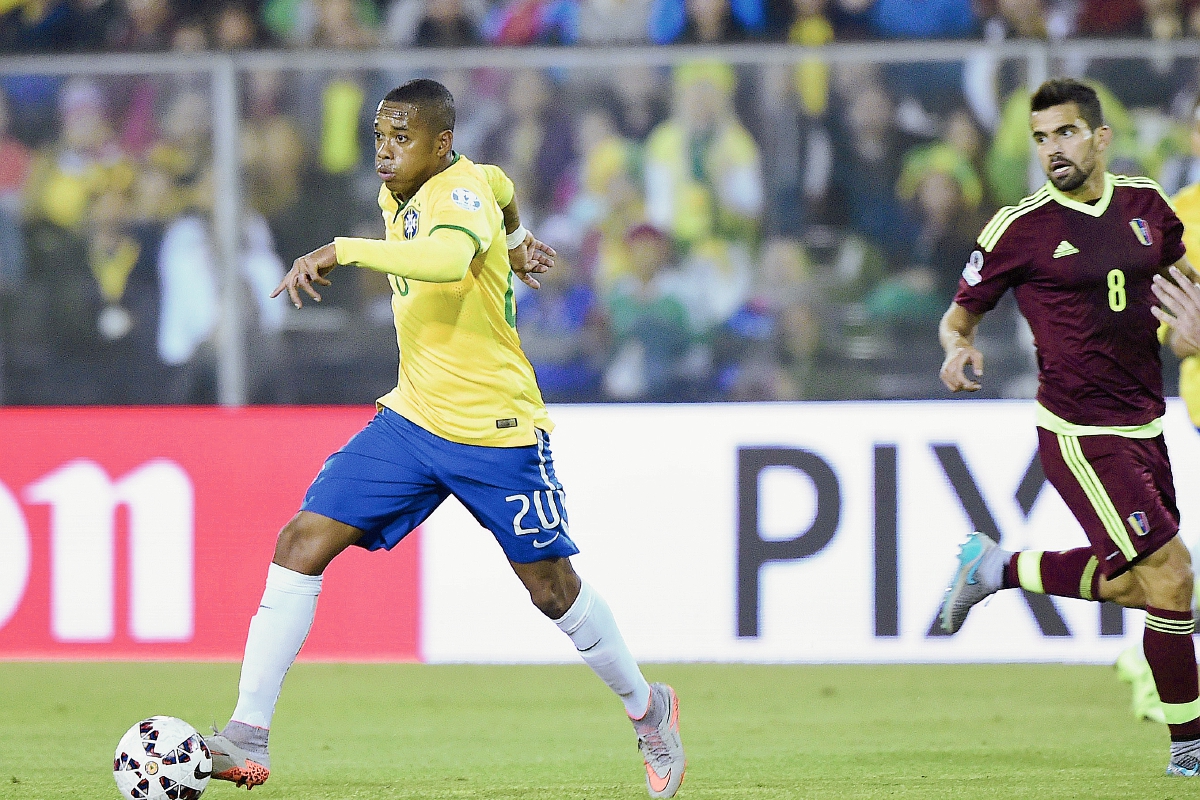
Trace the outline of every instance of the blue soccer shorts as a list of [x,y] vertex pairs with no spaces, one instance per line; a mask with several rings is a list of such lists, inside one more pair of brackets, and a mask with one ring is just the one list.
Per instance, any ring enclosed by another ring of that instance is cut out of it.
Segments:
[[419,525],[449,496],[453,494],[496,539],[510,561],[524,564],[580,552],[569,536],[564,490],[555,475],[548,434],[537,429],[538,444],[519,447],[488,447],[455,443],[435,435],[385,407],[366,426],[327,460],[306,493],[302,508],[365,531],[356,544],[369,550],[390,549]]

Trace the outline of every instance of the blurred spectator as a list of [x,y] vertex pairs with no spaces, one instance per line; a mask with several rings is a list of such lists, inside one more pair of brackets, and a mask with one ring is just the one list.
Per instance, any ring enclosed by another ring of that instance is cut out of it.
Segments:
[[717,43],[741,41],[763,33],[766,16],[762,0],[653,0],[649,25],[649,39],[656,44],[683,43]]
[[456,117],[454,143],[456,151],[475,156],[484,153],[487,143],[496,141],[499,128],[509,120],[510,109],[506,105],[504,74],[501,70],[486,68],[469,69],[447,69],[436,75],[436,79],[443,83],[455,98],[470,97],[470,102],[456,104]]
[[301,47],[363,48],[372,46],[377,43],[376,31],[379,25],[378,11],[372,0],[266,0],[262,8],[262,19],[270,33],[292,46]]
[[643,44],[648,42],[649,21],[651,10],[651,0],[575,0],[578,18],[577,35],[571,43],[584,45],[625,44]]
[[899,201],[894,192],[900,173],[903,154],[915,143],[914,139],[900,131],[895,120],[896,104],[883,87],[869,75],[857,76],[841,90],[842,101],[834,122],[835,162],[832,182],[841,205],[840,216],[853,229],[887,252],[905,252],[912,241],[914,223],[908,210]]
[[[827,15],[828,0],[792,0],[794,17],[787,36],[789,43],[812,47],[819,47],[833,43],[835,36],[833,26]],[[803,112],[809,117],[818,117],[824,114],[828,106],[830,74],[829,64],[817,58],[807,57],[800,60],[794,69],[794,86]]]
[[580,170],[580,190],[571,207],[571,216],[580,227],[585,230],[595,252],[593,274],[598,285],[607,291],[620,278],[631,271],[631,260],[626,239],[626,232],[645,221],[645,207],[639,171],[639,153],[635,144],[620,134],[614,122],[610,107],[595,104],[584,111],[579,122],[579,142],[582,155]]
[[274,223],[284,221],[293,214],[301,192],[301,169],[304,158],[303,140],[295,122],[281,110],[280,105],[285,87],[283,73],[272,70],[257,70],[247,74],[243,96],[245,105],[240,141],[242,150],[241,164],[245,195],[250,207]]
[[971,0],[839,0],[840,9],[845,13],[864,20],[871,35],[883,39],[943,39],[968,37],[977,33],[978,23]]
[[365,49],[377,45],[376,22],[368,23],[359,17],[354,0],[313,0],[316,12],[316,18],[310,46],[340,49]]
[[768,199],[764,214],[764,226],[769,233],[802,236],[813,223],[830,223],[828,201],[833,170],[833,146],[829,128],[827,67],[814,59],[791,68],[784,66],[767,66],[762,69],[762,120],[769,134],[763,137],[763,159],[771,167],[765,171]]
[[167,0],[121,0],[120,5],[122,10],[109,34],[107,45],[108,49],[129,52],[143,52],[166,51],[172,44],[173,24],[172,12]]
[[[978,32],[980,26],[971,0],[839,0],[842,10],[856,15],[865,22],[869,35],[875,38],[895,40],[908,39],[950,39],[971,37]],[[888,88],[901,100],[913,97],[926,111],[943,112],[955,102],[956,89],[963,83],[963,66],[961,62],[911,62],[886,64],[882,68]]]
[[560,218],[557,224],[553,218],[539,228],[539,235],[554,243],[558,253],[555,268],[539,277],[541,289],[523,294],[518,303],[517,323],[523,350],[534,367],[543,396],[547,402],[586,402],[599,400],[602,374],[608,347],[606,319],[598,295],[579,267],[577,258],[578,248],[565,243],[570,234],[555,235],[556,228],[568,227],[570,223]]
[[618,400],[658,401],[677,398],[683,364],[691,340],[690,327],[685,307],[663,287],[663,282],[674,267],[671,242],[664,233],[648,225],[640,225],[629,231],[627,241],[631,251],[632,271],[617,283],[606,299],[615,345],[614,355],[604,374],[604,387],[609,397]]
[[153,289],[153,243],[133,218],[135,171],[118,147],[108,117],[105,97],[94,83],[78,79],[67,83],[60,97],[61,140],[42,149],[36,157],[26,196],[28,267],[19,314],[14,319],[14,369],[19,402],[111,403],[126,395],[144,401],[157,382],[133,371],[134,362],[153,367],[153,317],[156,294]]
[[712,238],[752,242],[757,237],[763,201],[763,186],[758,145],[735,115],[731,101],[736,82],[732,67],[715,62],[695,62],[681,65],[674,70],[675,102],[672,116],[654,129],[646,143],[645,170],[648,221],[666,232],[685,250]]
[[475,20],[468,12],[462,0],[429,0],[425,5],[425,13],[417,25],[414,37],[414,43],[419,46],[432,47],[459,47],[476,45],[482,42]]
[[11,135],[9,129],[9,103],[5,94],[0,91],[0,295],[14,291],[21,281],[25,270],[25,253],[24,238],[20,229],[22,199],[32,166],[33,154],[25,144]]
[[619,101],[616,106],[619,110],[614,118],[622,135],[638,141],[644,140],[657,125],[666,119],[670,111],[669,106],[670,81],[666,80],[666,72],[645,65],[629,64],[616,68],[609,79]]
[[118,13],[117,0],[62,0],[38,2],[9,1],[0,3],[0,51],[19,52],[63,52],[100,50],[106,45],[106,36]]
[[1186,152],[1169,159],[1164,165],[1158,181],[1166,194],[1173,196],[1186,187],[1191,187],[1200,184],[1200,103],[1193,102],[1188,122],[1192,123],[1188,126],[1188,148]]
[[172,32],[171,49],[176,52],[193,53],[207,52],[211,46],[207,21],[203,16],[197,14],[181,18]]
[[1056,28],[1042,0],[985,0],[976,6],[979,17],[984,20],[984,35],[987,40],[998,40],[1011,36],[1019,38],[1038,39],[1053,38],[1057,40],[1064,38],[1065,33],[1061,29],[1061,25]]
[[963,155],[945,143],[920,146],[907,154],[896,190],[899,197],[913,206],[918,223],[917,234],[904,264],[894,277],[878,286],[866,299],[867,308],[873,319],[884,322],[913,325],[925,329],[941,317],[947,298],[954,296],[966,257],[974,247],[974,241],[984,221],[978,213],[982,197],[982,184],[977,173]]
[[763,245],[753,286],[743,305],[725,323],[717,340],[718,382],[722,398],[738,401],[790,400],[811,399],[823,396],[814,387],[814,363],[820,342],[820,323],[816,308],[816,295],[806,254],[799,242],[786,238],[772,238]]
[[513,180],[524,210],[528,210],[534,219],[545,216],[564,201],[572,180],[571,169],[575,161],[575,134],[572,116],[562,97],[562,89],[545,69],[523,69],[510,75],[504,108],[506,117],[484,144],[485,159],[501,165]]
[[504,45],[555,44],[580,44],[589,45],[642,43],[646,41],[651,0],[513,0],[509,3],[494,5],[483,23],[483,38],[490,43]]
[[365,101],[365,91],[360,82],[358,73],[342,72],[336,74],[326,83],[322,93],[322,121],[320,155],[321,166],[329,175],[345,175],[354,170],[359,164],[362,157],[360,142],[360,119]]
[[205,93],[198,91],[184,91],[173,97],[164,111],[160,125],[163,135],[150,149],[146,157],[148,164],[163,171],[171,182],[171,196],[163,201],[171,204],[162,212],[168,217],[193,207],[207,208],[211,205],[212,157],[211,107]]
[[944,124],[943,141],[952,149],[962,156],[974,170],[977,176],[982,176],[986,152],[987,138],[968,108],[964,105],[959,105],[948,116]]
[[567,44],[573,42],[577,35],[577,18],[576,9],[569,0],[511,0],[507,3],[498,3],[492,6],[482,25],[482,36],[488,43],[506,46],[522,46],[534,44]]
[[217,49],[231,51],[260,48],[270,44],[270,39],[265,29],[260,24],[251,5],[247,2],[236,1],[222,3],[212,14],[211,32],[213,44]]
[[[434,0],[391,0],[386,6],[385,18],[381,30],[381,42],[386,46],[409,46],[418,44],[417,36],[419,28],[433,15]],[[457,0],[452,3],[443,3],[439,15],[450,8],[451,4],[459,7],[454,17],[460,17],[462,21],[456,24],[468,27],[471,33],[471,44],[482,42],[481,25],[488,11],[486,0]]]
[[1118,37],[1151,34],[1156,38],[1173,38],[1182,34],[1182,21],[1179,14],[1178,3],[1159,0],[1083,0],[1077,4],[1070,36]]
[[87,79],[74,79],[64,86],[59,98],[61,138],[39,152],[34,164],[27,197],[27,216],[34,221],[44,221],[64,231],[77,233],[82,232],[89,202],[108,191],[128,189],[133,179],[133,167],[118,147],[108,116],[105,99],[98,85]]

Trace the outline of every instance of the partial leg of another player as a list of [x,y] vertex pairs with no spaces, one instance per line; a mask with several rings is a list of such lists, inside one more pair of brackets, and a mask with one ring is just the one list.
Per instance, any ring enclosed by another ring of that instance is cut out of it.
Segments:
[[585,662],[620,698],[637,734],[639,749],[644,757],[648,792],[653,798],[673,798],[684,776],[686,762],[678,725],[678,700],[671,686],[662,683],[648,684],[624,641],[609,607],[602,597],[576,574],[567,558],[554,558],[527,564],[509,562],[529,592],[533,603],[569,637]]
[[249,789],[266,781],[270,770],[268,746],[269,729],[284,678],[305,640],[312,625],[324,570],[335,556],[362,536],[362,531],[318,514],[301,510],[280,532],[260,606],[250,623],[239,685],[239,699],[229,723],[219,732],[205,738],[213,757],[213,778],[230,781]]
[[[1163,718],[1171,732],[1171,754],[1167,774],[1191,777],[1200,775],[1200,692],[1193,640],[1192,577],[1190,553],[1177,536],[1111,581],[1097,575],[1097,560],[1088,547],[1056,552],[1028,551],[1008,552],[983,535],[975,532],[960,549],[959,565],[945,596],[941,612],[942,628],[952,633],[959,629],[973,605],[1000,589],[1020,587],[1032,592],[1097,601],[1112,601],[1127,607],[1146,609],[1142,648],[1160,700]],[[1135,684],[1134,689],[1145,694],[1145,687]]]
[[1179,537],[1175,537],[1132,567],[1132,573],[1140,585],[1146,601],[1146,613],[1143,650],[1154,677],[1171,737],[1168,775],[1195,777],[1200,775],[1200,689],[1193,636],[1195,627],[1192,611],[1193,578],[1190,553]]
[[1141,587],[1129,571],[1111,580],[1103,578],[1098,569],[1098,560],[1089,546],[1061,551],[1007,551],[983,534],[976,531],[960,548],[958,567],[944,597],[940,616],[942,628],[951,634],[960,629],[972,607],[1000,589],[1021,588],[1034,593],[1096,601],[1111,601],[1130,608],[1144,608],[1146,603]]

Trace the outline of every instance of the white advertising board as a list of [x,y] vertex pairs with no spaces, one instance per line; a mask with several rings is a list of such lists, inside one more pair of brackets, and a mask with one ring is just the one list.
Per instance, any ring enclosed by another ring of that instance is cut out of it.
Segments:
[[[1079,601],[1002,592],[977,609],[957,636],[932,635],[931,627],[960,542],[973,530],[991,528],[1007,549],[1062,549],[1086,545],[1082,531],[1035,463],[1036,440],[1032,402],[966,401],[923,402],[554,407],[553,454],[565,489],[572,536],[583,552],[573,559],[577,571],[607,599],[635,656],[651,661],[864,662],[1054,661],[1108,663],[1142,632],[1141,613]],[[568,640],[533,607],[491,537],[453,500],[426,522],[422,542],[422,656],[430,662],[570,662],[577,658]],[[1178,488],[1200,481],[1200,438],[1176,400],[1167,412],[1167,435]],[[1184,539],[1195,544],[1200,505],[1193,492],[1179,491]]]

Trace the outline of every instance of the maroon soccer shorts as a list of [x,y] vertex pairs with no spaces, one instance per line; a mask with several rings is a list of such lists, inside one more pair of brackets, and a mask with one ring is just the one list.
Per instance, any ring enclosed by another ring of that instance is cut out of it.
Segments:
[[1178,533],[1179,514],[1167,450],[1163,435],[1145,440],[1109,435],[1065,436],[1038,427],[1039,451],[1045,474],[1084,529],[1103,575],[1111,578],[1125,571],[1134,563],[1157,550]]

